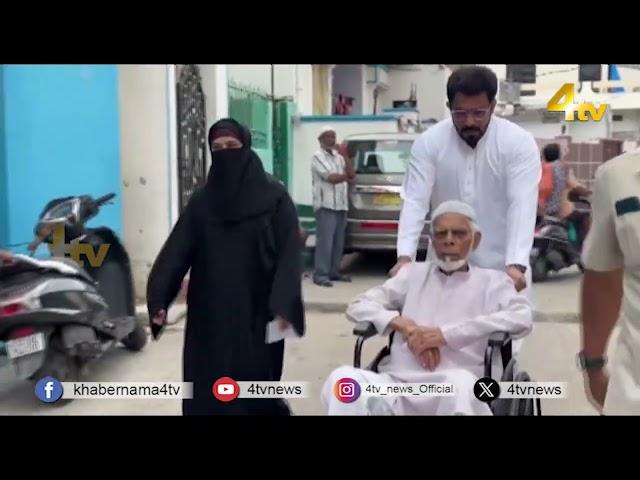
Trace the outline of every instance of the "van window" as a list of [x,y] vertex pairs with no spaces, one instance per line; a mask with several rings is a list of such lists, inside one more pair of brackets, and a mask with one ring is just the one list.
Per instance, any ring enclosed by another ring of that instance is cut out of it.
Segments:
[[353,161],[357,174],[404,174],[410,157],[410,153],[413,142],[410,140],[355,140],[347,142],[346,149],[349,156]]

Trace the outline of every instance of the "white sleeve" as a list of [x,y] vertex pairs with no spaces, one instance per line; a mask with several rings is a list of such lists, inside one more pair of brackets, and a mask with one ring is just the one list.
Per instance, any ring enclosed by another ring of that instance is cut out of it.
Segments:
[[373,323],[380,334],[388,334],[389,323],[396,317],[401,315],[409,285],[409,276],[414,264],[404,266],[394,277],[387,280],[383,285],[372,288],[355,298],[348,307],[346,313],[347,318],[353,322],[369,322]]
[[513,157],[508,159],[507,170],[508,174],[507,183],[507,228],[506,265],[517,264],[527,267],[529,263],[530,254],[533,243],[535,228],[535,222],[538,205],[538,193],[542,170],[540,156],[537,144],[531,135],[527,135],[515,148]]
[[428,137],[422,135],[414,142],[411,152],[411,158],[407,167],[401,192],[403,203],[399,221],[399,225],[397,245],[397,256],[407,256],[415,258],[420,236],[423,230],[425,218],[429,211],[433,186],[435,181],[436,169],[436,163],[435,154],[430,147]]
[[448,345],[454,349],[460,349],[467,345],[486,338],[493,332],[502,331],[508,332],[515,338],[521,337],[527,334],[532,330],[533,320],[533,311],[532,306],[525,296],[516,291],[513,282],[505,273],[498,279],[493,279],[486,292],[485,304],[489,313],[472,318],[468,318],[442,327],[442,333]]
[[321,179],[328,182],[328,178],[332,173],[329,167],[326,163],[321,160],[317,154],[315,154],[312,159],[311,168],[313,173],[317,175]]
[[600,167],[596,172],[593,185],[592,206],[592,222],[583,248],[582,257],[585,268],[596,271],[603,272],[615,270],[624,267],[624,257],[619,243],[615,226],[615,207],[611,197],[611,189],[613,180],[604,168]]

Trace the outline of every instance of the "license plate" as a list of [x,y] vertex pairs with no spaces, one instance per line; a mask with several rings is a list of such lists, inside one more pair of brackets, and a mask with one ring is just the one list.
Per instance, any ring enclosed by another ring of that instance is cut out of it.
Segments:
[[13,359],[31,354],[36,353],[45,349],[45,335],[41,332],[17,339],[11,340],[7,342],[7,353],[9,358]]
[[375,205],[392,206],[398,206],[401,202],[401,197],[397,194],[376,194],[374,197],[373,202]]

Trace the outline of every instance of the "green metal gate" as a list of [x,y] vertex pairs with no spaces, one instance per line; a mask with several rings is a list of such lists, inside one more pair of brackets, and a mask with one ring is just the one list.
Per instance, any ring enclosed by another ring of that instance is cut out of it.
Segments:
[[251,87],[243,86],[229,82],[229,112],[231,117],[248,127],[252,133],[253,147],[260,157],[266,170],[280,180],[288,187],[291,176],[291,165],[293,146],[291,118],[294,110],[293,102],[281,99],[274,99],[269,95]]

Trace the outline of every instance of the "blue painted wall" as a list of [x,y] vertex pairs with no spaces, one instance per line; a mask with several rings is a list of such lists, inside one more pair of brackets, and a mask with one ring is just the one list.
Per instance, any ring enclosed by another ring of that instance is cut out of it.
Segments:
[[8,226],[7,209],[8,191],[6,177],[6,150],[4,120],[4,107],[3,68],[5,67],[0,66],[0,249],[4,245],[8,245]]
[[[120,141],[117,79],[117,65],[21,65],[0,67],[1,78],[0,153],[0,246],[12,245],[31,240],[34,224],[39,213],[48,201],[56,197],[86,194],[98,196],[111,192],[117,193],[114,205],[105,206],[98,217],[92,220],[91,225],[107,225],[121,235]],[[17,252],[27,251],[23,248],[11,248]]]

